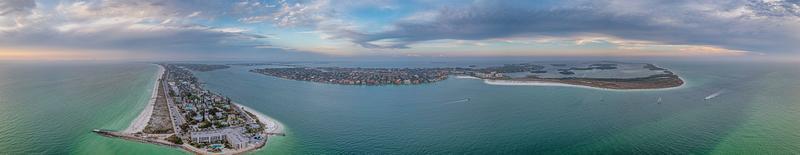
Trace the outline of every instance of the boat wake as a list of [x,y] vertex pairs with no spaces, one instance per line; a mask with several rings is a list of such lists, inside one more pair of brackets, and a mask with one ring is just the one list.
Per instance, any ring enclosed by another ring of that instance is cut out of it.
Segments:
[[470,100],[469,98],[465,98],[465,99],[458,100],[446,102],[442,104],[451,104],[458,103],[462,103],[470,101]]
[[716,92],[712,94],[711,94],[704,98],[704,100],[709,100],[714,98],[718,96],[724,92],[724,90],[720,90]]

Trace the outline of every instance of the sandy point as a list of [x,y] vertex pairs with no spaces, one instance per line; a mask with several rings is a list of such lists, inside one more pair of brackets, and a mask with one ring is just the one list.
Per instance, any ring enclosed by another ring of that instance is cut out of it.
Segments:
[[265,126],[266,127],[265,132],[270,133],[283,133],[283,124],[276,120],[256,110],[246,106],[236,103],[234,103],[234,104],[255,115],[256,115],[257,119],[261,121]]

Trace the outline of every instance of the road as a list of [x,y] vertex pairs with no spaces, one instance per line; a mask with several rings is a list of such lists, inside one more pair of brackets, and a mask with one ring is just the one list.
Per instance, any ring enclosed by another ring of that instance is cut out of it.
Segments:
[[[164,92],[170,114],[170,118],[172,119],[173,130],[178,136],[183,135],[183,133],[180,127],[180,125],[185,123],[185,119],[184,118],[180,113],[177,106],[173,103],[173,99],[172,98],[169,94],[168,80],[164,77],[162,80],[162,89]],[[165,71],[165,77],[169,77],[169,71]]]

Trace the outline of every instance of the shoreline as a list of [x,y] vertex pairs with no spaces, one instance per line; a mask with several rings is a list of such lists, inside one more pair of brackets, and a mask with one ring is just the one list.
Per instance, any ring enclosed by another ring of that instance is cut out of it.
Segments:
[[221,152],[210,152],[204,149],[194,147],[187,143],[181,144],[175,144],[165,139],[168,136],[174,134],[150,134],[142,133],[144,129],[148,124],[153,114],[158,92],[162,83],[162,79],[166,71],[166,68],[158,64],[159,70],[156,77],[155,85],[153,88],[153,92],[148,103],[135,119],[130,123],[128,127],[120,131],[107,130],[103,129],[95,129],[92,131],[104,136],[129,140],[144,143],[173,147],[195,154],[240,154],[258,150],[266,146],[269,141],[269,137],[274,136],[285,136],[283,124],[276,120],[256,110],[246,106],[234,102],[230,103],[239,107],[243,110],[255,116],[255,119],[261,123],[264,127],[264,130],[260,132],[265,136],[262,142],[240,149],[225,149]]
[[[235,105],[240,107],[256,116],[257,117],[256,119],[260,121],[263,125],[264,124],[266,129],[262,132],[271,133],[283,133],[284,131],[284,125],[280,122],[275,119],[268,116],[256,110],[246,106],[234,102]],[[273,130],[268,130],[271,129]],[[267,142],[268,144],[268,139]]]
[[[227,149],[223,149],[223,152],[209,152],[205,150],[195,147],[185,143],[181,145],[165,143],[169,145],[175,146],[184,150],[190,152],[197,154],[209,154],[213,155],[228,154],[241,154],[250,152],[258,150],[265,147],[269,142],[269,137],[278,134],[283,134],[283,128],[281,123],[276,120],[269,117],[262,113],[243,105],[233,102],[231,103],[242,108],[246,111],[256,116],[255,120],[256,119],[264,124],[266,129],[261,132],[265,134],[265,138],[263,142],[259,144],[247,147],[247,148],[235,150]],[[166,142],[158,141],[153,141],[150,143],[155,143],[161,145]],[[269,128],[268,122],[275,128]],[[273,130],[266,130],[271,129]]]
[[[482,80],[484,84],[490,85],[505,86],[531,86],[554,87],[566,87],[577,88],[598,90],[609,91],[616,91],[620,92],[631,91],[663,91],[679,89],[683,88],[687,86],[688,82],[679,76],[678,77],[683,83],[679,86],[664,88],[655,88],[633,89],[616,89],[596,87],[589,86],[555,82],[541,81],[532,81],[510,80],[500,80],[480,79],[478,80]],[[460,79],[479,79],[477,78],[466,78],[460,77]]]
[[161,79],[166,70],[160,65],[155,65],[160,69],[156,75],[155,83],[152,89],[152,93],[150,99],[145,107],[139,114],[131,123],[127,128],[121,132],[130,133],[142,132],[147,125],[151,117],[155,104],[157,96],[159,86],[161,82]]
[[464,75],[455,75],[452,77],[459,79],[481,79],[476,77]]

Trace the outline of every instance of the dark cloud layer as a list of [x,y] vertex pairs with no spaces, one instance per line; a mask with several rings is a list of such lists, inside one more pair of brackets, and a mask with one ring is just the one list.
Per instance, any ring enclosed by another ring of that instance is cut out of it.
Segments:
[[[395,23],[393,29],[376,33],[349,33],[346,37],[365,47],[372,48],[407,48],[409,44],[430,40],[445,39],[476,40],[520,36],[572,36],[586,34],[598,34],[609,35],[625,39],[643,40],[671,44],[696,45],[711,45],[740,50],[775,52],[790,52],[800,48],[800,38],[796,32],[798,24],[797,0],[775,3],[756,1],[708,1],[702,2],[668,0],[660,1],[563,1],[549,7],[535,7],[528,1],[480,1],[464,7],[445,7],[437,11],[437,16],[428,21],[404,21]],[[389,41],[393,44],[374,44],[375,41]]]
[[17,14],[29,14],[31,9],[36,7],[35,1],[31,0],[2,0],[4,1],[0,1],[0,16],[3,16]]
[[749,7],[754,8],[755,13],[764,16],[782,17],[789,16],[796,16],[800,17],[800,0],[785,0],[783,1],[767,2],[751,1],[746,5]]

